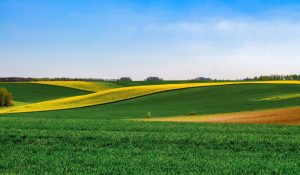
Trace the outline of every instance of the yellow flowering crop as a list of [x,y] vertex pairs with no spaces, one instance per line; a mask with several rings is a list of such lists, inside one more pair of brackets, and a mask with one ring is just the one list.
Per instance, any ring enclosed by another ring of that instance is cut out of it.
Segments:
[[93,92],[97,92],[105,90],[112,89],[109,87],[104,85],[98,84],[92,82],[78,81],[37,81],[35,82],[29,82],[32,83],[36,83],[41,84],[52,85],[66,87],[82,90]]
[[83,107],[102,104],[120,101],[150,94],[166,91],[180,89],[196,87],[215,86],[235,84],[300,84],[300,81],[260,81],[258,82],[223,82],[201,83],[174,84],[157,85],[139,86],[130,87],[126,87],[111,89],[90,94],[72,97],[63,98],[54,100],[29,104],[28,105],[18,106],[12,108],[0,110],[0,113],[9,113],[30,112],[65,109]]

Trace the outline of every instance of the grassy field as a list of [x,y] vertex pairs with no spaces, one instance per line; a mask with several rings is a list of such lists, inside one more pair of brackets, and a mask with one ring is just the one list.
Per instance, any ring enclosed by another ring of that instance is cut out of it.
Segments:
[[8,89],[13,95],[15,101],[22,102],[30,103],[44,101],[61,98],[88,94],[90,92],[80,90],[62,87],[56,86],[28,83],[0,83],[0,87],[4,87]]
[[[300,85],[284,84],[243,84],[235,85],[200,87],[163,92],[128,100],[82,108],[28,113],[0,114],[0,174],[154,174],[300,174],[300,127],[284,125],[242,124],[177,123],[132,121],[126,119],[145,118],[147,113],[151,112],[152,117],[166,117],[194,114],[210,114],[280,108],[300,105],[300,97],[286,98],[278,100],[260,100],[264,98],[280,97],[300,93]],[[69,88],[65,90],[75,90]]]
[[0,120],[0,137],[1,141],[0,150],[0,173],[23,174],[44,174],[48,173],[55,174],[144,174],[299,174],[300,138],[300,128],[289,126],[263,125],[238,125],[175,123],[152,123],[115,120],[72,120],[38,119],[3,117]]

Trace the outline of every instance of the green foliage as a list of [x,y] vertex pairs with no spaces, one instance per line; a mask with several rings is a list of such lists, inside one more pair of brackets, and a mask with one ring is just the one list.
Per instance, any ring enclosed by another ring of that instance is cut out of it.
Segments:
[[127,81],[131,82],[133,80],[129,77],[120,77],[122,78],[118,79],[118,81]]
[[144,80],[147,81],[163,81],[163,79],[158,77],[154,77],[150,76],[151,77],[148,77]]
[[192,116],[193,115],[197,115],[197,113],[192,111],[190,113],[189,111],[187,115]]
[[147,114],[147,118],[151,118],[152,117],[151,112],[148,112]]
[[243,80],[250,81],[248,80],[254,81],[252,80],[257,81],[262,81],[277,80],[300,80],[300,75],[295,74],[287,75],[280,75],[277,74],[273,75],[262,75],[257,77],[257,76],[253,78],[247,78]]
[[84,91],[75,89],[57,86],[40,84],[24,83],[0,83],[0,86],[9,89],[12,94],[14,95],[14,99],[15,101],[24,102],[30,102],[28,103],[35,102],[44,101],[59,98],[80,95],[88,94],[89,92]]
[[13,105],[13,97],[11,93],[9,92],[8,91],[6,88],[0,87],[0,107],[8,107]]

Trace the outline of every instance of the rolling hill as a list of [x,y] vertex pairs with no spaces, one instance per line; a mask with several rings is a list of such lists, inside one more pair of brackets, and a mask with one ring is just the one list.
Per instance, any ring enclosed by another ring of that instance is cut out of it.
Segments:
[[8,89],[13,95],[14,97],[14,101],[20,102],[31,103],[32,103],[51,100],[61,98],[74,96],[83,95],[89,94],[91,92],[76,89],[57,86],[43,84],[31,83],[0,83],[0,87],[4,87]]
[[83,107],[110,103],[130,99],[161,92],[183,89],[190,88],[200,87],[219,86],[230,85],[253,84],[300,84],[300,81],[270,81],[266,82],[224,82],[202,83],[176,84],[156,85],[124,87],[105,90],[86,95],[82,95],[74,97],[65,98],[26,105],[14,107],[8,109],[4,109],[0,110],[0,113],[8,113],[31,112],[54,110],[67,109]]
[[224,86],[202,87],[184,89],[169,91],[137,98],[108,104],[91,106],[82,108],[40,112],[19,114],[11,114],[7,116],[22,116],[31,117],[54,118],[101,119],[113,119],[144,118],[149,111],[153,118],[158,117],[192,115],[199,115],[248,111],[267,109],[284,108],[286,107],[299,106],[300,102],[300,98],[294,98],[275,101],[261,101],[261,97],[280,96],[284,94],[289,94],[298,93],[300,89],[299,85],[253,84],[244,84],[242,85],[228,85]]

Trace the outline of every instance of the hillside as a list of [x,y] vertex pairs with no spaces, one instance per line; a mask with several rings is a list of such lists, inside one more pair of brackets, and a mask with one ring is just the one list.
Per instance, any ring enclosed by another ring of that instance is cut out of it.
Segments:
[[11,114],[8,116],[22,116],[31,117],[54,118],[70,118],[93,119],[109,119],[132,118],[141,118],[146,117],[147,112],[151,112],[152,117],[177,116],[195,114],[199,115],[210,114],[245,111],[280,108],[284,107],[299,106],[300,102],[300,98],[296,98],[274,101],[261,101],[261,97],[276,96],[280,96],[283,94],[291,94],[300,92],[300,85],[294,85],[250,84],[244,85],[232,85],[209,87],[202,87],[178,90],[160,93],[134,99],[108,104],[75,109],[52,111],[37,113]]
[[0,83],[0,87],[4,87],[8,89],[13,95],[14,97],[14,101],[20,102],[33,103],[42,101],[46,101],[61,98],[89,94],[89,92],[81,90],[68,88],[64,87],[49,85],[42,84],[28,83]]

